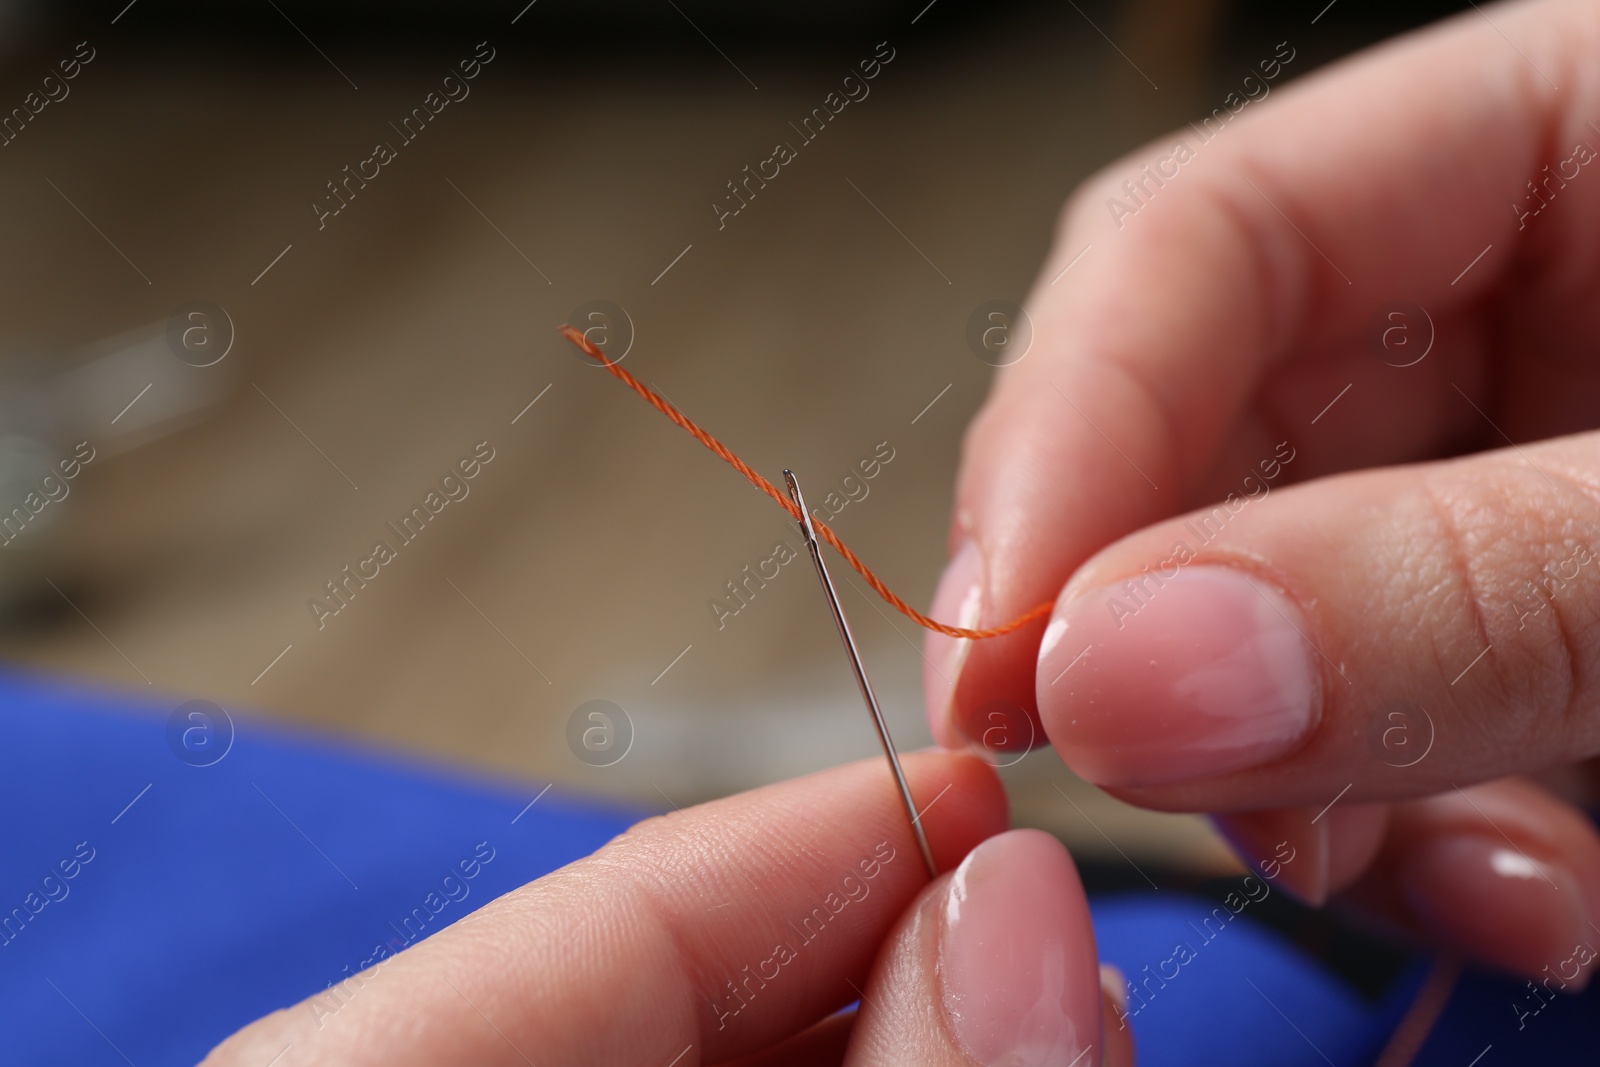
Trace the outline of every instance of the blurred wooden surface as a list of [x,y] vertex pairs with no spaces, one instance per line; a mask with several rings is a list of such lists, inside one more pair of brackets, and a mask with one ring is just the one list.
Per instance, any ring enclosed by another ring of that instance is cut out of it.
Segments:
[[[719,631],[707,602],[787,533],[784,516],[694,442],[568,350],[554,330],[582,302],[604,297],[626,308],[638,331],[626,365],[770,475],[789,465],[818,490],[886,440],[896,456],[835,525],[890,584],[925,604],[941,567],[960,435],[993,374],[963,340],[968,314],[989,298],[1021,301],[1046,250],[1058,208],[1080,177],[1199,107],[1204,61],[1134,15],[1126,34],[1161,61],[1159,96],[1070,7],[959,42],[927,40],[909,25],[871,87],[720,231],[710,203],[841,82],[845,66],[736,49],[728,62],[694,39],[601,76],[527,47],[539,14],[406,57],[334,55],[358,91],[310,49],[274,64],[193,48],[119,50],[110,33],[72,88],[0,156],[7,221],[0,314],[8,334],[60,353],[165,318],[186,299],[219,303],[237,323],[231,398],[207,421],[86,470],[54,529],[6,549],[11,604],[0,646],[9,660],[183,699],[210,697],[249,723],[264,716],[358,737],[541,786],[549,782],[653,805],[684,804],[877,751],[810,573],[789,566]],[[1213,868],[1227,861],[1200,821],[1133,812],[1081,784],[1044,751],[1007,770],[1019,821],[1056,830],[1083,852]],[[470,487],[320,630],[306,601],[355,563],[480,440],[495,452]],[[310,204],[361,158],[483,37],[498,51],[470,87],[320,231]],[[928,743],[919,694],[920,633],[848,590],[843,593],[903,748]],[[586,767],[567,748],[568,716],[592,697],[623,706],[637,731],[629,756],[611,768]],[[36,74],[33,58],[13,64],[3,84],[19,96]],[[865,59],[874,40],[837,53]]]

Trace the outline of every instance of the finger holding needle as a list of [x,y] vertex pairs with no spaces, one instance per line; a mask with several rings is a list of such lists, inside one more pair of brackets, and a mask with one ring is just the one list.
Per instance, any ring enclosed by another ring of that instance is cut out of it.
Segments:
[[829,574],[797,479],[791,470],[785,469],[783,473],[789,494],[800,513],[799,526],[814,564],[842,643],[848,656],[861,693],[871,715],[930,878],[937,878],[938,871],[895,747]]

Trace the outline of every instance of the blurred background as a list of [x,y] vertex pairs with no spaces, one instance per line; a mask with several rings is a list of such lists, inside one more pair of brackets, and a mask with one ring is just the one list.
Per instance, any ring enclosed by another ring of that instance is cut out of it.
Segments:
[[[816,502],[866,457],[893,454],[833,525],[895,590],[926,605],[942,565],[960,438],[995,370],[968,341],[968,319],[989,300],[1021,302],[1047,250],[1057,212],[1076,182],[1129,149],[1215,107],[1282,40],[1296,51],[1275,88],[1376,40],[1449,13],[1457,4],[1195,0],[967,3],[956,0],[740,5],[700,0],[213,4],[115,0],[0,6],[0,178],[7,254],[0,265],[0,503],[11,517],[59,458],[93,453],[64,496],[13,520],[0,553],[0,652],[9,662],[183,701],[204,696],[249,723],[271,719],[525,783],[663,808],[702,800],[878,751],[814,580],[802,558],[738,606],[726,589],[793,535],[781,511],[556,336],[557,325],[597,307],[629,367],[770,477],[792,466]],[[1076,781],[1047,750],[1005,769],[1018,823],[1044,827],[1137,882],[1141,866],[1215,874],[1230,863],[1201,820],[1133,812]],[[920,697],[921,633],[855,584],[841,591],[902,749],[929,743]],[[599,698],[623,709],[633,737],[624,757],[600,768],[578,758],[568,736],[577,708]],[[474,449],[492,457],[411,544],[390,531]],[[893,56],[813,141],[795,129],[863,60]],[[798,154],[734,216],[729,189],[781,142]],[[382,540],[397,554],[341,606],[327,591]],[[474,57],[476,77],[444,83]],[[380,141],[395,154],[371,176]]]

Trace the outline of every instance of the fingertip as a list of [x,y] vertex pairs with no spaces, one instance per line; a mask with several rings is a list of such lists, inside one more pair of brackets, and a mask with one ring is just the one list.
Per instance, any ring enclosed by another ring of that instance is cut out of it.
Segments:
[[941,1067],[1019,1067],[1035,1065],[1110,1063],[1120,1067],[1126,1060],[1101,1060],[1106,996],[1097,970],[1093,930],[1081,885],[1065,848],[1051,836],[1035,830],[1015,830],[993,837],[974,849],[957,869],[936,879],[903,915],[877,957],[847,1061],[853,1066],[915,1063]]
[[1101,963],[1099,969],[1102,998],[1102,1053],[1098,1061],[1101,1067],[1134,1067],[1135,1059],[1132,1030],[1127,1023],[1127,980],[1122,971],[1113,964]]
[[1292,601],[1265,581],[1237,568],[1173,558],[1118,585],[1082,591],[1057,606],[1050,631],[1055,638],[1039,657],[1036,681],[1041,718],[1050,737],[1072,770],[1102,787],[1143,788],[1204,779],[1262,765],[1299,747],[1316,724],[1321,704],[1321,675],[1304,635],[1309,627]]
[[1320,907],[1327,902],[1329,891],[1329,826],[1325,820],[1317,819],[1315,809],[1299,807],[1221,814],[1213,816],[1213,822],[1242,862],[1310,907]]
[[[979,639],[953,638],[935,631],[925,633],[923,656],[924,705],[930,731],[937,742],[947,748],[979,747],[991,753],[1023,752],[1045,739],[1037,717],[1032,679],[1045,619],[1037,619],[1004,636]],[[964,533],[957,543],[930,606],[929,615],[938,622],[970,629],[1003,624],[1037,603],[1037,599],[1018,608],[995,593],[985,552],[976,538]]]
[[1420,933],[1441,948],[1547,984],[1550,991],[1583,989],[1595,975],[1596,916],[1600,916],[1600,837],[1589,817],[1532,781],[1512,777],[1390,806],[1382,848],[1368,873],[1346,893],[1347,899],[1398,933]]
[[1355,882],[1370,867],[1383,845],[1390,807],[1386,803],[1341,803],[1323,809],[1306,806],[1213,815],[1212,820],[1242,862],[1310,907],[1322,907],[1330,896]]
[[1507,841],[1468,833],[1443,835],[1420,840],[1399,865],[1399,885],[1409,908],[1426,930],[1443,943],[1465,946],[1477,956],[1508,970],[1534,979],[1551,978],[1560,989],[1577,992],[1586,986],[1594,973],[1591,918],[1583,904],[1584,894],[1578,876],[1563,864],[1531,855]]
[[1382,848],[1390,823],[1391,805],[1384,802],[1362,803],[1347,802],[1338,805],[1328,811],[1329,835],[1328,881],[1330,893],[1337,893],[1358,881],[1372,865]]
[[954,869],[980,843],[1006,831],[1009,825],[1009,801],[995,768],[982,757],[969,751],[933,749],[907,754],[901,760],[939,871]]
[[[955,638],[930,630],[924,636],[923,670],[925,707],[931,732],[938,742],[949,747],[959,747],[964,739],[954,723],[953,711],[963,668],[973,645],[972,640]],[[963,628],[974,628],[979,625],[983,604],[983,562],[977,543],[968,536],[956,547],[942,575],[929,610],[929,616],[937,621]]]
[[1070,1063],[1100,1041],[1102,1000],[1093,932],[1087,905],[1076,870],[1064,847],[1050,835],[1034,830],[1015,830],[991,839],[973,851],[948,882],[939,947],[943,1007],[959,1044],[980,1064]]

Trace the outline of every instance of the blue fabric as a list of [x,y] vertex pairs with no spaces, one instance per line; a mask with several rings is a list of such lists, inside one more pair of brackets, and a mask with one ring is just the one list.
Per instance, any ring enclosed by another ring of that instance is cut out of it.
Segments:
[[[172,704],[11,672],[0,674],[0,1035],[0,1060],[7,1064],[154,1065],[194,1063],[227,1032],[361,969],[384,943],[395,948],[433,932],[495,896],[594,850],[643,814],[546,792],[494,783],[233,716],[235,737],[184,716],[171,725]],[[1395,1022],[1419,976],[1371,1005],[1243,913],[1218,933],[1202,924],[1212,905],[1167,892],[1096,900],[1095,919],[1102,952],[1150,992],[1132,1020],[1144,1067],[1215,1063],[1238,1067],[1367,1064]],[[1519,983],[1475,977],[1464,985],[1420,1063],[1463,1067],[1492,1043],[1481,1065],[1592,1062],[1600,1031],[1595,996],[1557,1001],[1518,1024]],[[1192,960],[1167,964],[1179,940],[1191,945]]]
[[[592,851],[636,820],[638,814],[548,793],[517,819],[535,794],[268,728],[235,713],[236,738],[226,755],[210,767],[186,764],[169,748],[167,722],[174,705],[0,673],[0,814],[0,916],[46,896],[41,883],[54,870],[67,895],[47,904],[0,948],[0,1063],[118,1065],[193,1064],[231,1030],[359,970],[379,944],[423,937],[494,897]],[[94,857],[63,882],[58,865],[86,841]],[[477,863],[475,878],[462,878],[461,862]]]
[[[1370,1064],[1405,1008],[1405,996],[1372,1006],[1263,927],[1250,922],[1249,902],[1231,908],[1165,891],[1095,900],[1094,920],[1101,957],[1117,965],[1137,988],[1128,1005],[1141,1067],[1176,1067],[1213,1062],[1234,1065]],[[1263,882],[1251,883],[1257,895]]]

